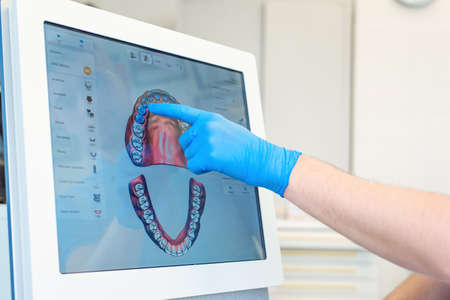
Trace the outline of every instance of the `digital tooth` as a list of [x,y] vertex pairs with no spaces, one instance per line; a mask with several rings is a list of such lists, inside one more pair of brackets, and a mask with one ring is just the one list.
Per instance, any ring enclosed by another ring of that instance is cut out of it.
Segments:
[[198,211],[199,209],[200,211],[200,205],[198,203],[194,202],[193,204],[193,208]]
[[133,147],[138,151],[142,151],[143,150],[143,146],[142,142],[138,141],[140,142],[132,142]]
[[194,188],[193,190],[193,194],[195,198],[199,198],[201,193],[200,190],[198,190]]
[[139,152],[135,150],[133,150],[132,153],[132,155],[134,162],[139,163],[143,162],[142,161],[142,154]]
[[136,122],[140,124],[141,124],[145,123],[145,119],[142,115],[138,114],[135,116],[135,118]]
[[139,190],[144,190],[144,185],[140,183],[137,183],[134,187],[135,191],[137,192]]
[[139,203],[141,207],[142,210],[147,210],[149,208],[149,204],[146,196],[142,196],[140,197],[139,198]]
[[150,210],[145,210],[144,213],[143,217],[147,224],[149,224],[154,220],[154,216],[152,211]]
[[139,151],[135,150],[133,150],[132,153],[133,159],[134,157],[141,158],[142,160],[142,155]]
[[172,246],[168,243],[165,248],[166,253],[171,254],[171,250]]
[[199,215],[197,215],[193,218],[191,218],[192,221],[196,223],[199,221]]
[[192,201],[194,202],[192,203],[195,203],[199,205],[200,205],[200,201],[201,202],[199,197],[193,197]]
[[165,248],[167,244],[167,240],[165,238],[161,238],[161,241],[160,239],[159,243],[161,247],[161,248],[165,249]]
[[140,206],[141,205],[146,202],[147,202],[147,197],[146,196],[142,196],[138,198],[139,202]]
[[192,220],[193,219],[199,216],[199,215],[198,211],[194,210],[192,210],[191,215]]
[[146,108],[145,104],[138,107],[138,113],[141,115],[145,115],[146,113]]
[[198,185],[194,185],[193,188],[194,192],[200,193],[201,191],[200,186]]
[[195,238],[195,228],[193,228],[191,227],[188,231],[188,236],[193,239]]
[[137,196],[140,197],[144,195],[144,188],[142,184],[139,183],[134,186],[134,190]]
[[141,204],[141,209],[143,210],[147,210],[149,207],[149,203],[147,202],[143,202],[145,203]]
[[192,245],[192,240],[188,237],[187,237],[184,242],[186,246],[186,249],[189,249]]
[[156,231],[154,235],[154,237],[158,242],[160,240],[162,235],[161,235],[160,231]]
[[185,253],[185,252],[187,248],[186,249],[186,244],[187,243],[183,242],[179,245],[179,249],[181,249],[181,251],[184,255]]
[[137,137],[142,138],[144,134],[144,130],[143,126],[137,123],[134,123],[133,126],[133,132]]
[[157,229],[157,225],[155,221],[151,221],[149,224],[149,227],[152,233],[155,233]]
[[131,140],[131,142],[134,148],[138,151],[142,151],[143,149],[143,144],[141,140],[141,139],[136,136],[133,136]]

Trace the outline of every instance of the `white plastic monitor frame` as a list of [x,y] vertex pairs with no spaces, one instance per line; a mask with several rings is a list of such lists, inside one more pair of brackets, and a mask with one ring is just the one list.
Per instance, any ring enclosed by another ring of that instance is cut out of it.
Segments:
[[44,22],[47,21],[111,38],[155,49],[243,72],[245,82],[251,130],[256,134],[264,138],[263,120],[255,59],[251,54],[209,42],[69,1],[57,0],[16,0],[11,2],[2,0],[3,28],[4,82],[7,140],[7,156],[9,187],[9,207],[11,231],[13,286],[14,298],[22,300],[52,300],[107,299],[112,300],[135,299],[164,299],[264,287],[280,284],[282,280],[280,253],[273,202],[271,193],[259,188],[260,204],[267,258],[263,260],[242,262],[97,272],[89,273],[61,274],[59,268],[51,141],[44,33]]

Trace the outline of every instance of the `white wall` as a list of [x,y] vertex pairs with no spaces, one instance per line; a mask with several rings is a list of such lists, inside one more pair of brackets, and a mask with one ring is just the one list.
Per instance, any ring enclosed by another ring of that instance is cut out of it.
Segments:
[[176,30],[185,33],[249,52],[255,55],[258,64],[259,70],[261,70],[262,44],[262,4],[265,0],[215,0],[211,1],[199,0],[180,0],[180,15],[177,21]]
[[344,170],[349,170],[350,97],[351,61],[351,0],[285,0],[283,1],[271,1],[266,4],[264,18],[264,84],[262,88],[265,100],[264,109],[267,135],[274,143],[299,150],[328,162]]
[[[356,175],[382,182],[439,192],[450,193],[450,141],[449,137],[450,123],[450,38],[450,1],[439,0],[425,9],[406,9],[392,0],[357,0],[355,35],[355,49],[353,147],[353,170]],[[409,273],[381,260],[380,265],[380,283],[381,295],[385,294]]]
[[92,4],[98,7],[111,12],[141,20],[148,23],[173,29],[176,25],[180,0],[166,0],[162,1],[158,0],[133,0],[129,1],[117,0],[73,0],[73,1]]

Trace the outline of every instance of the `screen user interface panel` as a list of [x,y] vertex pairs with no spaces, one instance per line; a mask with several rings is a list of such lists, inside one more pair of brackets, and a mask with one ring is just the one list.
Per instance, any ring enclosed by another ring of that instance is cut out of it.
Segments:
[[219,113],[230,120],[248,128],[249,124],[243,76],[240,72],[46,22],[44,26],[46,49],[56,209],[58,232],[59,265],[61,273],[85,272],[258,260],[266,259],[257,189],[219,173],[213,172],[197,176],[186,169],[186,158],[177,140],[188,129],[190,125],[178,120],[161,117],[148,112],[146,105],[153,102],[181,104]]

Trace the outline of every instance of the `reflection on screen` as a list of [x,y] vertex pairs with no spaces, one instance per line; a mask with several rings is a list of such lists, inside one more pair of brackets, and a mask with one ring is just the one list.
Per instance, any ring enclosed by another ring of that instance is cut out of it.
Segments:
[[151,114],[146,108],[149,103],[158,102],[187,105],[218,113],[242,126],[249,127],[242,72],[235,71],[45,22],[47,66],[58,237],[60,272],[66,273],[257,260],[266,259],[261,225],[258,194],[256,189],[222,174],[213,172],[199,176],[192,173],[186,168],[186,159],[177,139],[190,127],[182,121]]

